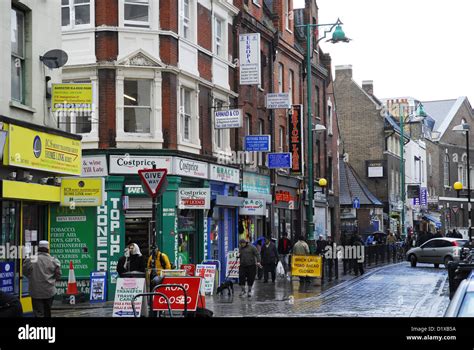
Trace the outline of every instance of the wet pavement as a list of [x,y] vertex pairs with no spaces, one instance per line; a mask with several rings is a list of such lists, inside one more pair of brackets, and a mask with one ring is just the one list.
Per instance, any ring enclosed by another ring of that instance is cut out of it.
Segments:
[[[278,279],[275,284],[256,281],[254,287],[254,293],[251,298],[239,296],[241,288],[234,284],[234,296],[228,296],[226,292],[222,295],[207,296],[206,307],[214,312],[214,317],[442,317],[449,303],[447,273],[444,269],[436,269],[431,265],[419,264],[418,268],[411,268],[408,262],[370,269],[362,278],[351,275],[343,276],[337,281],[318,286],[319,281],[315,281],[309,286],[301,286],[297,278],[293,281]],[[53,317],[111,317],[113,302],[99,305],[85,304],[77,305],[73,308],[60,306],[53,309]]]

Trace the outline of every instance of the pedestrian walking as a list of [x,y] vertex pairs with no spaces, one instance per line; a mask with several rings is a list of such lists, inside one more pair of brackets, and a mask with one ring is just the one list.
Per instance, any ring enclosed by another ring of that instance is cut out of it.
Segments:
[[117,271],[120,277],[123,277],[125,273],[134,272],[138,272],[145,273],[146,264],[145,259],[141,253],[140,249],[136,243],[130,243],[127,247],[124,252],[124,256],[119,259],[117,265]]
[[289,255],[291,251],[292,246],[291,241],[286,237],[288,236],[286,232],[282,234],[282,238],[279,240],[278,244],[278,248],[279,258],[282,264],[285,273],[285,277],[288,277],[289,267]]
[[320,255],[324,255],[325,249],[328,244],[328,241],[324,239],[322,235],[320,235],[318,240],[316,243],[317,247],[316,250],[316,254]]
[[[258,240],[257,241],[254,245],[257,249],[258,252],[261,256],[261,252],[263,244],[264,238]],[[261,280],[263,276],[264,272],[263,267],[258,267],[257,265],[257,274],[256,278],[257,280]]]
[[[353,236],[352,245],[356,247],[356,251],[360,251],[363,250],[364,243],[362,239],[359,234],[354,234]],[[354,263],[354,272],[356,276],[364,274],[363,261],[360,261],[357,256],[356,258],[355,256]]]
[[54,295],[56,294],[56,289],[55,285],[61,276],[60,263],[58,259],[49,255],[49,242],[45,240],[39,241],[38,250],[38,254],[32,257],[26,259],[23,263],[23,272],[29,281],[29,291],[32,301],[33,312],[36,317],[51,317],[51,309]]
[[[295,256],[305,256],[310,254],[310,250],[308,244],[305,242],[303,236],[298,236],[297,241],[294,245],[292,250],[292,254]],[[308,277],[300,276],[299,278],[301,283],[303,284],[310,283],[311,279],[312,278]]]
[[392,260],[395,262],[396,258],[396,244],[397,240],[393,233],[389,231],[389,234],[387,238],[387,243],[389,250],[390,256],[392,256]]
[[264,279],[263,283],[268,283],[268,274],[271,274],[272,281],[274,284],[276,277],[276,266],[278,262],[278,253],[277,249],[275,245],[271,240],[271,239],[267,237],[261,250],[261,259],[263,267]]
[[244,296],[246,294],[245,287],[247,284],[247,296],[250,297],[252,296],[252,289],[256,274],[257,270],[257,266],[261,268],[261,258],[257,248],[244,239],[239,240],[239,256],[240,260],[239,275],[239,284],[242,288],[240,296]]

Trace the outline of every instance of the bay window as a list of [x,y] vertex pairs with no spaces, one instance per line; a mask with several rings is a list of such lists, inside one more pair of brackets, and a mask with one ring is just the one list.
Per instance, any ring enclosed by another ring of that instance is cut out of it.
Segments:
[[128,27],[149,27],[149,0],[124,0],[124,25]]
[[91,5],[90,0],[61,0],[61,10],[62,26],[68,28],[73,28],[77,26],[85,25],[89,25],[91,22]]

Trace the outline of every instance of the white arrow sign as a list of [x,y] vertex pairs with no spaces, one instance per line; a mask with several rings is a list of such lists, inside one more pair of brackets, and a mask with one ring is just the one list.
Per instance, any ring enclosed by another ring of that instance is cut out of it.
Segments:
[[138,173],[149,194],[153,197],[156,197],[157,194],[166,177],[167,173],[167,169],[143,169],[138,171]]

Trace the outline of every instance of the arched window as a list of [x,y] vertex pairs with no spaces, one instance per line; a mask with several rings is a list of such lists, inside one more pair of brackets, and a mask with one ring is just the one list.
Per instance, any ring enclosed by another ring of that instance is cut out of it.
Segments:
[[449,187],[450,185],[450,164],[449,155],[447,154],[445,154],[444,161],[444,165],[443,163],[444,169],[444,186]]

